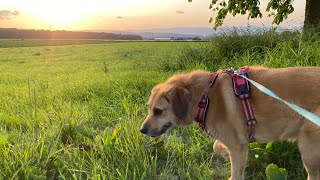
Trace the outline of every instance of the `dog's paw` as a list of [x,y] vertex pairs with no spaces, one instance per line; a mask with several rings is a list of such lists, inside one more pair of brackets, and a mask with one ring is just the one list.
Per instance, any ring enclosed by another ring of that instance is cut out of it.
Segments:
[[226,146],[222,143],[220,141],[216,140],[213,146],[213,149],[215,153],[219,155],[227,161],[229,161],[230,160],[229,151]]

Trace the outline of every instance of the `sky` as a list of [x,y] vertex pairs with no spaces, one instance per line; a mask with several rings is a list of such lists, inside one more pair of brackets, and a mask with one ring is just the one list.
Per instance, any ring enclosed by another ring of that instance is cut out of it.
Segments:
[[[0,28],[46,29],[75,30],[130,30],[160,28],[189,27],[212,27],[213,25],[209,23],[209,18],[216,16],[209,8],[210,0],[193,0],[192,4],[185,0],[0,0]],[[223,25],[226,26],[246,26],[248,25],[267,26],[271,25],[272,19],[267,17],[267,13],[263,13],[264,18],[258,19],[248,20],[246,15],[242,16],[238,15],[235,17],[228,15]],[[294,0],[294,6],[295,10],[281,26],[288,27],[302,25],[304,18],[305,0]],[[266,0],[261,0],[261,10],[264,11],[268,1]]]

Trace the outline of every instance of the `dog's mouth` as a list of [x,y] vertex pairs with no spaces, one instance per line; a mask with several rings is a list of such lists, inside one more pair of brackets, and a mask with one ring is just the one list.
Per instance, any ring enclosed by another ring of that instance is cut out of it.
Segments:
[[169,128],[173,126],[174,125],[170,122],[167,123],[162,127],[160,131],[156,132],[151,134],[151,137],[157,137],[161,135],[166,132]]

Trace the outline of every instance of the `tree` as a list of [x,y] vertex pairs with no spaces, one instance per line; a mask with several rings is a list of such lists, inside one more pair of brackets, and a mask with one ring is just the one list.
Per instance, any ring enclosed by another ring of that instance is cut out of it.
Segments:
[[[262,14],[260,10],[260,0],[212,0],[210,4],[209,9],[217,12],[215,19],[214,25],[214,29],[222,25],[225,18],[228,13],[232,14],[234,16],[238,14],[244,15],[248,13],[248,19],[253,18],[261,18]],[[294,9],[292,4],[293,0],[269,0],[266,10],[268,13],[268,17],[273,17],[273,24],[279,25],[284,20],[288,18],[288,15],[292,13]],[[306,0],[305,16],[304,27],[320,27],[320,0]],[[210,23],[214,22],[212,16],[209,21]],[[192,0],[187,1],[192,2]]]
[[320,1],[318,0],[306,0],[305,17],[304,25],[305,27],[312,26],[310,27],[315,27],[319,28],[320,24]]

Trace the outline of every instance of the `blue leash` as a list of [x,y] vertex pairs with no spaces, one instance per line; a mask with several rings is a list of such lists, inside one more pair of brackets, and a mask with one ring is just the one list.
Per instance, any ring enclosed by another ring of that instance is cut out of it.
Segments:
[[306,118],[319,126],[320,126],[320,117],[298,106],[282,99],[280,97],[270,90],[262,85],[248,78],[242,74],[236,71],[235,72],[236,74],[246,79],[247,80],[261,91],[266,94],[285,103],[288,106],[298,113]]

